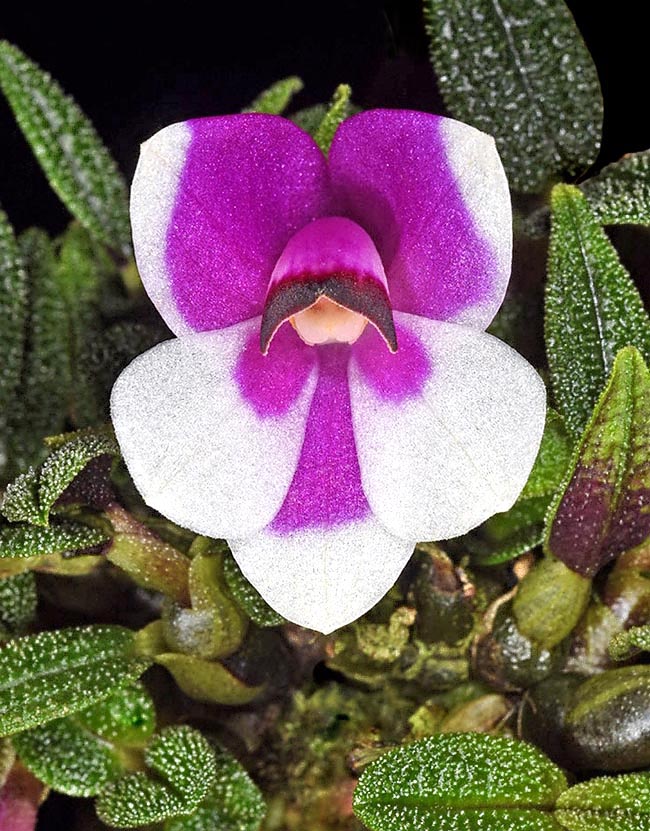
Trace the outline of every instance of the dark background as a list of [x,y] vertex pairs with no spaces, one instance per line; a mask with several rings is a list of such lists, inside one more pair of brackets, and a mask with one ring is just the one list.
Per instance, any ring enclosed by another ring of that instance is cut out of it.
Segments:
[[[420,0],[356,0],[320,2],[238,0],[235,4],[184,2],[168,6],[147,0],[98,4],[12,2],[0,12],[0,35],[12,41],[56,77],[90,117],[129,178],[135,166],[139,143],[159,128],[174,121],[202,115],[236,112],[272,81],[289,74],[299,74],[307,84],[297,103],[307,105],[328,99],[339,81],[352,84],[355,100],[362,106],[392,106],[444,111],[428,59]],[[625,152],[650,148],[650,121],[647,117],[646,92],[649,81],[647,35],[641,5],[628,0],[601,5],[573,0],[569,4],[598,67],[605,100],[605,134],[600,163],[614,160]],[[18,230],[35,223],[59,232],[68,216],[47,186],[5,103],[0,99],[0,201]]]

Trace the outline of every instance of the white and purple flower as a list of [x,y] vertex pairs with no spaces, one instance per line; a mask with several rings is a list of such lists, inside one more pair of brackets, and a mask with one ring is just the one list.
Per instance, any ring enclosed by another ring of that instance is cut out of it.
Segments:
[[326,633],[358,617],[376,603],[395,581],[417,542],[459,536],[514,503],[531,470],[543,431],[546,390],[533,368],[508,346],[484,332],[503,300],[511,265],[511,209],[506,179],[492,138],[460,122],[419,112],[379,110],[358,114],[339,126],[327,159],[309,135],[282,117],[254,114],[199,119],[166,127],[144,144],[133,184],[131,207],[136,258],[147,292],[177,338],[160,344],[134,360],[117,381],[112,394],[112,417],[126,463],[145,501],[173,521],[200,534],[227,539],[243,572],[276,611],[300,624]]

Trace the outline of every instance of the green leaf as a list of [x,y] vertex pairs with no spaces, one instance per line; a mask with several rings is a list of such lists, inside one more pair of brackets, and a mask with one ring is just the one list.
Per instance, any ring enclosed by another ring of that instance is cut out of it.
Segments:
[[645,651],[650,652],[650,625],[644,625],[642,626],[636,626],[616,634],[612,639],[609,646],[609,650],[610,656],[616,661],[625,660],[632,655],[640,651]]
[[610,380],[599,401],[574,455],[566,480],[549,508],[545,544],[546,550],[582,576],[592,577],[608,562],[620,554],[637,546],[650,536],[650,375],[638,350],[627,346],[617,356]]
[[145,752],[145,761],[153,775],[142,772],[128,775],[106,786],[96,801],[96,810],[101,820],[112,826],[120,828],[136,826],[162,821],[170,817],[193,813],[206,797],[216,780],[216,767],[215,754],[207,741],[198,731],[184,726],[167,728],[154,739]]
[[603,776],[575,785],[559,796],[555,814],[559,822],[571,831],[650,831],[650,775],[641,773],[613,777]]
[[0,41],[0,85],[24,134],[52,187],[74,216],[98,239],[126,255],[130,253],[130,232],[126,185],[115,163],[90,122],[75,103],[47,73],[43,71],[17,48],[5,41]]
[[626,155],[621,160],[607,166],[596,176],[583,183],[581,188],[591,206],[598,221],[604,225],[627,224],[650,224],[650,150]]
[[0,210],[0,281],[2,288],[0,295],[0,353],[2,357],[2,372],[0,372],[0,475],[8,459],[8,430],[12,415],[19,399],[19,388],[23,366],[25,332],[28,301],[27,277],[14,234],[5,214]]
[[578,438],[588,421],[594,406],[612,368],[616,354],[626,345],[635,345],[647,360],[650,355],[650,321],[638,292],[579,188],[561,184],[551,192],[552,224],[548,262],[548,280],[546,297],[545,332],[548,360],[556,402],[573,437]]
[[469,733],[433,736],[390,751],[366,767],[354,793],[354,811],[361,821],[374,831],[471,831],[488,828],[492,831],[553,831],[560,828],[548,812],[566,786],[565,774],[532,745],[501,737]]
[[57,262],[52,245],[47,235],[38,229],[30,229],[19,238],[19,246],[28,276],[29,290],[28,321],[21,389],[10,418],[10,443],[14,469],[21,470],[30,465],[40,463],[45,455],[43,436],[61,432],[64,426],[68,402],[70,381],[67,354],[67,337],[68,327],[65,304],[59,288],[56,272]]
[[72,383],[70,407],[72,419],[77,426],[95,425],[106,419],[107,402],[106,391],[102,390],[95,375],[97,368],[96,352],[97,348],[98,334],[104,331],[105,325],[101,312],[102,304],[110,291],[114,268],[103,247],[91,238],[87,231],[79,225],[71,224],[62,240],[57,274],[59,290],[67,308],[68,329],[67,336],[67,353]]
[[599,151],[603,113],[601,93],[596,69],[568,8],[562,0],[542,0],[524,4],[515,0],[425,0],[426,27],[431,39],[431,57],[443,97],[453,115],[495,137],[499,151],[513,188],[527,192],[539,192],[550,178],[578,175],[593,163]]
[[329,108],[324,104],[317,104],[310,107],[304,108],[291,115],[290,119],[298,126],[313,137],[323,121]]
[[165,667],[185,694],[196,700],[212,704],[235,705],[248,704],[260,694],[263,686],[250,686],[242,681],[220,662],[203,659],[192,655],[170,652],[156,654],[154,661]]
[[543,524],[550,500],[564,476],[571,454],[571,447],[562,418],[549,407],[544,433],[538,455],[527,482],[515,505],[508,511],[493,516],[474,532],[462,538],[463,545],[470,551],[475,562],[482,565],[495,565],[509,560],[539,545],[543,539]]
[[38,471],[31,470],[26,474],[20,476],[8,486],[2,506],[2,511],[6,518],[13,522],[25,522],[46,527],[49,523],[49,514],[55,503],[67,488],[91,460],[103,455],[119,455],[119,448],[113,436],[101,433],[86,433],[78,436],[67,442],[49,455]]
[[222,748],[213,745],[216,762],[216,781],[204,801],[194,814],[188,817],[178,817],[166,821],[163,831],[258,831],[266,810],[260,791],[240,764]]
[[0,558],[26,558],[88,549],[107,541],[108,537],[101,530],[78,523],[64,520],[52,524],[46,528],[23,524],[11,526],[7,525],[0,525]]
[[294,76],[290,76],[278,81],[262,92],[243,112],[274,114],[280,115],[285,111],[294,96],[302,90],[304,86],[303,81],[298,77]]
[[120,775],[121,767],[111,747],[88,732],[72,718],[61,718],[15,736],[13,740],[16,750],[24,765],[41,781],[58,791],[72,796],[83,797],[96,795],[110,781]]
[[34,575],[30,573],[25,573],[0,579],[0,637],[22,635],[33,621],[36,615],[37,603],[37,593]]
[[284,618],[272,609],[253,586],[246,579],[232,555],[227,553],[224,560],[224,576],[229,589],[236,601],[250,619],[260,627],[272,627],[281,625],[285,622]]
[[155,723],[155,712],[152,699],[141,684],[136,684],[111,694],[106,700],[72,716],[52,721],[33,730],[26,731],[13,738],[14,745],[23,763],[43,782],[54,789],[72,796],[92,796],[98,794],[106,784],[125,772],[119,745],[143,746],[154,731]]
[[335,133],[339,126],[350,114],[350,103],[351,89],[349,85],[345,84],[340,84],[336,89],[329,106],[314,134],[314,139],[325,155],[328,153]]
[[37,726],[87,707],[107,697],[115,690],[129,684],[138,678],[150,664],[149,660],[134,655],[134,633],[124,627],[99,625],[43,632],[13,640],[0,649],[0,735],[7,735]]

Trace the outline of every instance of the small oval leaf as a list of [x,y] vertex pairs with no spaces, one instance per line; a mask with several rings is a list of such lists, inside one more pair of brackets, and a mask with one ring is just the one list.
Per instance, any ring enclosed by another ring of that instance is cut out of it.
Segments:
[[82,709],[108,696],[116,689],[127,685],[139,677],[151,663],[147,659],[134,656],[134,632],[123,627],[98,625],[43,632],[10,641],[0,651],[0,735],[8,735],[28,729]]
[[437,735],[393,750],[368,765],[360,779],[354,795],[354,810],[361,821],[374,831],[425,831],[434,827],[439,831],[471,831],[488,828],[492,831],[556,831],[559,827],[549,812],[558,796],[566,787],[566,780],[561,770],[532,745],[504,738],[472,733]]
[[101,820],[116,828],[128,828],[162,821],[170,817],[193,813],[205,798],[216,781],[216,767],[215,754],[207,741],[197,730],[184,726],[167,728],[152,741],[145,753],[145,762],[151,770],[151,775],[141,771],[123,777],[105,787],[96,802],[96,810]]
[[561,794],[557,801],[556,818],[570,831],[650,831],[650,775],[646,774],[630,774],[613,777],[602,776],[576,785]]

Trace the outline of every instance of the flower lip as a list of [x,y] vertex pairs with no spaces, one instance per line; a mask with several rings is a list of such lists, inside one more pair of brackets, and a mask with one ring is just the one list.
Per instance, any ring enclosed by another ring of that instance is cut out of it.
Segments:
[[[367,320],[378,330],[391,352],[397,352],[397,340],[384,268],[373,241],[360,226],[348,219],[340,217],[326,217],[315,220],[300,230],[289,240],[277,262],[270,280],[260,331],[260,349],[266,355],[274,335],[282,324],[310,309],[329,309],[333,312],[332,306],[340,307]],[[348,342],[349,329],[343,322],[349,323],[351,316],[341,316],[341,340]],[[310,342],[325,342],[329,332],[322,331],[323,337]],[[332,316],[326,315],[327,325],[332,325]],[[317,328],[318,323],[315,315],[310,322]],[[296,328],[302,338],[300,324]],[[363,321],[358,324],[363,329]]]

